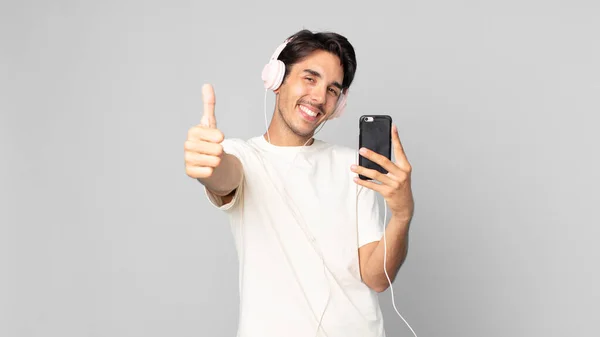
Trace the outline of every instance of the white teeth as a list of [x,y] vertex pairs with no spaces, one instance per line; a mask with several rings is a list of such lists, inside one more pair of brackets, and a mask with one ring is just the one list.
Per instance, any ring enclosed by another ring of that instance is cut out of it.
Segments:
[[308,115],[312,117],[314,117],[318,114],[315,112],[314,112],[311,110],[301,105],[300,104],[300,109]]

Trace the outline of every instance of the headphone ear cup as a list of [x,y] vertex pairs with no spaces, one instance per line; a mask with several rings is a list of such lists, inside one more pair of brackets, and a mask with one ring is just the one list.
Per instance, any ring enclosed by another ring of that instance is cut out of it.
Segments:
[[285,73],[285,66],[282,61],[277,60],[273,60],[265,65],[262,72],[262,81],[263,79],[265,89],[276,90],[281,84],[283,77]]

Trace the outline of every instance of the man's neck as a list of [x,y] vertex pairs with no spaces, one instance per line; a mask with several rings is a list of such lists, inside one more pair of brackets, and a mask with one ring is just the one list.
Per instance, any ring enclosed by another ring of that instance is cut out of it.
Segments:
[[305,145],[307,146],[311,145],[314,141],[313,137],[305,137],[305,138],[295,135],[282,135],[281,132],[274,131],[270,126],[268,133],[266,131],[263,135],[264,139],[268,141],[271,144],[275,146],[283,146],[281,147],[290,146],[301,146]]

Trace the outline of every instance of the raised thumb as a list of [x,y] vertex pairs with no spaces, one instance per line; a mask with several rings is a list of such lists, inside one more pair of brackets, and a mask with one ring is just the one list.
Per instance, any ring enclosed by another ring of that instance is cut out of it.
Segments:
[[209,84],[205,84],[202,88],[202,93],[203,107],[204,111],[201,120],[201,125],[211,128],[216,128],[215,107],[216,100],[213,87]]

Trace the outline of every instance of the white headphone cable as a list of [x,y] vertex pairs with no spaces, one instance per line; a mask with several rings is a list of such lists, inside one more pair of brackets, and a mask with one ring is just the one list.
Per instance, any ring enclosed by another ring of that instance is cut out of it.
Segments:
[[[284,185],[283,188],[283,192],[279,189],[276,183],[272,179],[275,175],[268,172],[268,168],[264,161],[259,157],[269,180],[279,195],[281,200],[286,203],[291,214],[305,235],[305,236],[310,243],[313,249],[319,256],[325,269],[326,270],[333,275],[326,264],[324,257],[321,251],[314,241],[314,237],[306,227],[307,227],[300,215],[296,213],[295,208],[291,204],[291,199]],[[284,255],[294,274],[297,283],[300,288],[309,307],[310,307],[315,319],[317,319],[316,315],[311,305],[305,290],[300,282],[296,272],[289,258],[281,241],[278,231],[271,225],[271,228],[277,237]],[[329,283],[328,284],[329,290],[327,302],[320,319],[316,332],[317,335],[320,329],[322,319],[329,302],[331,290]],[[323,331],[326,337],[328,335]],[[326,274],[323,276],[327,277]]]
[[384,199],[384,217],[383,224],[384,224],[383,228],[384,250],[384,271],[390,286],[391,297],[393,306],[396,312],[409,328],[411,330],[415,337],[418,337],[412,328],[399,312],[396,306],[394,297],[393,286],[387,271],[387,250],[386,229],[387,207],[387,203]]
[[[324,256],[313,240],[314,236],[308,230],[305,226],[299,225],[315,251],[319,256],[323,264],[323,276],[327,279],[326,271],[330,271],[325,262]],[[331,294],[331,287],[328,281],[328,294],[327,301],[319,320],[315,334],[316,337],[321,329],[321,323],[327,308],[328,307]],[[265,127],[266,129],[268,142],[271,144],[270,135],[268,129],[268,122],[266,110],[267,90],[266,88],[264,98],[264,107]],[[289,196],[284,186],[283,188],[288,199],[282,198],[287,203],[290,210],[297,223],[300,224],[300,221],[290,205]],[[309,307],[310,303],[302,285],[298,282],[298,277],[296,276],[296,280],[302,291]],[[305,146],[323,127],[327,120],[326,120],[321,124],[321,128],[314,133],[313,136],[306,141],[303,146]],[[296,159],[299,152],[293,158],[287,171],[293,167],[293,163]],[[270,181],[281,196],[282,192],[278,190],[272,180]],[[292,265],[287,255],[284,249],[284,254],[290,265]],[[273,229],[279,241],[281,243],[278,232]],[[263,161],[262,163],[266,171],[266,166]],[[326,332],[323,329],[323,333],[327,336]],[[311,309],[314,315],[314,310]]]

